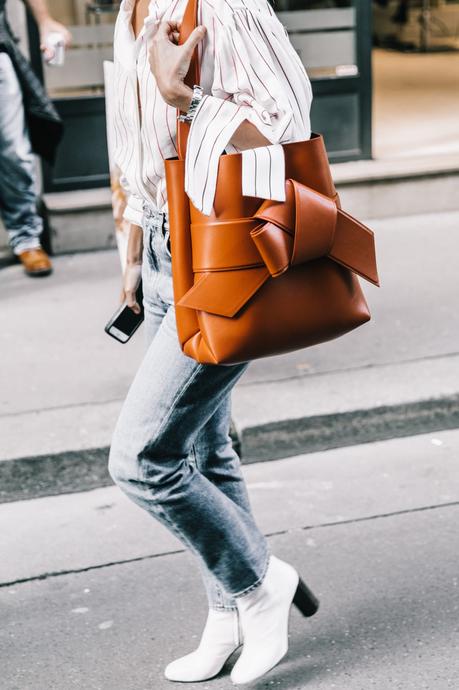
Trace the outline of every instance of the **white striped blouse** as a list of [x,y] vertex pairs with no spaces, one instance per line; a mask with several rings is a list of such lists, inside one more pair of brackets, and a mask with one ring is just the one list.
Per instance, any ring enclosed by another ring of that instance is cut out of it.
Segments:
[[[185,189],[194,205],[205,214],[210,214],[213,203],[220,154],[240,151],[228,142],[242,121],[248,119],[269,140],[269,145],[243,151],[242,193],[252,196],[284,200],[284,165],[282,143],[310,138],[311,131],[309,114],[312,97],[311,86],[304,67],[284,28],[267,0],[201,0],[199,4],[199,23],[206,26],[206,36],[199,46],[202,86],[205,94],[195,114],[189,133],[185,165]],[[115,106],[114,111],[114,160],[122,174],[122,181],[128,193],[128,204],[123,217],[136,224],[141,223],[143,200],[167,211],[167,195],[163,160],[176,156],[176,109],[163,100],[149,66],[148,55],[148,39],[157,20],[182,20],[187,0],[158,0],[150,2],[149,13],[136,40],[130,21],[136,0],[122,0],[115,28],[114,51]]]

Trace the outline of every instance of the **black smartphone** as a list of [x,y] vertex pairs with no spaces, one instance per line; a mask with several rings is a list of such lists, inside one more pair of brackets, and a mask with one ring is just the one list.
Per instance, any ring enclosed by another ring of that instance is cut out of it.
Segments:
[[141,312],[137,314],[124,303],[120,306],[107,323],[104,330],[108,334],[117,340],[122,343],[126,343],[131,337],[141,324],[144,319],[143,296],[142,284],[142,280],[136,292],[136,299],[141,308]]

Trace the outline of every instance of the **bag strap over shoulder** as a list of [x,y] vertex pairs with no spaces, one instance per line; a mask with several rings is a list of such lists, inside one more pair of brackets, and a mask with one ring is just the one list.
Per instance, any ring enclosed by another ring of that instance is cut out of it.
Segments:
[[[178,41],[179,45],[184,43],[197,25],[198,0],[188,0],[187,5],[182,20],[179,39]],[[193,52],[188,72],[183,82],[192,89],[195,84],[200,84],[200,68],[198,50],[198,46],[196,46]],[[177,145],[179,158],[184,160],[186,153],[186,144],[190,125],[177,119]],[[181,111],[177,108],[177,116]]]

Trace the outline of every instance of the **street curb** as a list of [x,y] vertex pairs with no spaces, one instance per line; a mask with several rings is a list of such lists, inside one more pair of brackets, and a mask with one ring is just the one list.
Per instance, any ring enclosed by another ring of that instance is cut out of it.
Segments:
[[[233,431],[233,441],[241,457],[243,464],[274,460],[335,448],[415,435],[449,429],[459,428],[459,393],[455,395],[421,401],[281,421],[242,429],[237,435]],[[112,481],[107,471],[108,447],[96,448],[0,461],[0,503],[31,499],[47,496],[84,491],[111,485]]]
[[351,411],[282,421],[243,430],[241,440],[241,452],[245,462],[259,462],[335,448],[421,434],[436,431],[459,428],[459,393],[455,395],[421,401]]

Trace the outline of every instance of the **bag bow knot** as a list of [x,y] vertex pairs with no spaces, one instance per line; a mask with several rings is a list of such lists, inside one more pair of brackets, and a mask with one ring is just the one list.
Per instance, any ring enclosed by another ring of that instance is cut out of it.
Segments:
[[261,205],[253,217],[265,222],[249,232],[272,278],[279,276],[291,267],[317,259],[327,257],[340,263],[375,285],[379,285],[377,270],[373,232],[351,216],[340,209],[337,200],[330,198],[311,188],[289,178],[286,182],[286,200],[282,202],[273,202],[269,199]]
[[[292,267],[322,258],[332,259],[379,287],[373,232],[340,208],[338,198],[331,198],[293,179],[287,179],[285,202],[265,200],[253,216],[229,220],[213,220],[203,223],[193,223],[191,227],[193,266],[196,282],[177,302],[179,306],[233,318],[237,313],[270,277],[276,278]],[[240,279],[244,270],[244,281]]]

